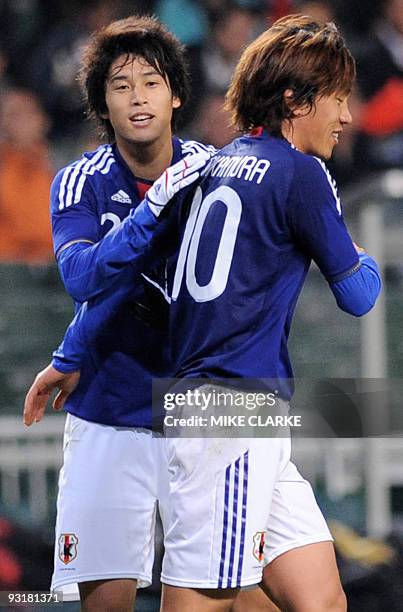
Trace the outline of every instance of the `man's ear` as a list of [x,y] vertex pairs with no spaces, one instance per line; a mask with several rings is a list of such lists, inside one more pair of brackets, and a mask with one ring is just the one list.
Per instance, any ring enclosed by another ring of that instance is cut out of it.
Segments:
[[300,117],[308,113],[310,108],[308,104],[304,104],[303,106],[297,106],[295,102],[295,95],[293,89],[285,89],[283,96],[284,100],[290,110],[291,110],[294,117]]
[[173,95],[172,104],[173,109],[176,109],[180,107],[181,105],[181,101],[178,97],[174,96]]
[[291,89],[289,88],[285,90],[283,94],[283,98],[287,105],[292,109],[294,97],[294,91]]

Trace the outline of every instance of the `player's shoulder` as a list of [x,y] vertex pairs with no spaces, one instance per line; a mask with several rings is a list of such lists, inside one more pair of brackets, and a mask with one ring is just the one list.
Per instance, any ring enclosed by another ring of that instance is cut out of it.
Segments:
[[257,134],[253,131],[249,133],[241,135],[230,143],[223,151],[228,150],[233,151],[233,154],[244,155],[270,160],[271,172],[282,174],[286,169],[292,169],[294,164],[293,157],[294,152],[290,145],[284,139],[272,136],[263,131]]
[[70,163],[59,170],[54,178],[54,182],[59,182],[71,175],[94,175],[98,172],[104,174],[108,173],[112,165],[116,160],[114,155],[112,146],[109,144],[105,144],[98,147],[96,150],[88,152],[84,152],[80,158]]
[[198,141],[194,140],[187,140],[179,139],[181,150],[182,156],[184,157],[188,155],[203,152],[207,152],[211,155],[213,155],[218,151],[213,145],[202,143]]
[[295,167],[295,179],[298,183],[300,187],[304,186],[311,190],[314,190],[316,194],[322,193],[330,200],[334,202],[339,213],[341,214],[341,203],[336,182],[332,176],[324,161],[318,157],[306,154],[296,150],[294,151]]
[[116,160],[112,146],[108,144],[100,146],[94,151],[84,153],[79,159],[72,162],[58,171],[53,181],[51,189],[51,195],[52,209],[57,204],[57,208],[60,210],[80,201],[82,195],[92,189],[96,192],[96,186],[98,182],[108,176]]
[[324,161],[318,157],[304,153],[300,151],[292,145],[290,145],[289,150],[292,157],[295,167],[297,175],[311,175],[317,179],[335,183]]

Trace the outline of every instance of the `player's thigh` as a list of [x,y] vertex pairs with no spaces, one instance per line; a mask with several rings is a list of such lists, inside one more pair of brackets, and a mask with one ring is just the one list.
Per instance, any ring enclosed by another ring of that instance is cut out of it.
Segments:
[[56,589],[74,583],[120,578],[137,580],[140,587],[150,584],[154,550],[154,535],[158,465],[152,437],[150,432],[105,426],[87,422],[69,415],[66,427],[64,455],[64,464],[60,474],[55,549],[55,570],[51,587]]
[[259,587],[250,589],[239,592],[231,608],[231,612],[280,612],[279,608],[273,603],[268,595]]
[[288,460],[277,480],[273,492],[269,518],[267,524],[265,546],[265,565],[270,563],[280,555],[290,550],[309,544],[326,541],[334,541],[324,517],[317,503],[310,483],[303,478],[293,463]]
[[317,503],[311,486],[301,475],[291,460],[283,469],[276,484],[273,494],[265,548],[265,567],[262,586],[280,604],[280,608],[297,612],[311,612],[343,609],[343,597],[334,551],[332,537],[321,511]]
[[269,518],[272,493],[277,477],[282,456],[283,440],[247,439],[189,438],[185,439],[167,439],[171,508],[171,516],[165,536],[165,554],[163,563],[162,582],[169,585],[197,589],[228,589],[260,583],[264,561],[263,549],[264,539],[263,534]]
[[99,612],[103,610],[107,610],[107,612],[133,612],[135,601],[137,584],[135,580],[121,579],[116,579],[112,580],[84,582],[79,584],[79,588],[82,612]]
[[238,593],[238,589],[196,589],[179,587],[163,584],[160,612],[196,612],[230,612],[234,601]]
[[284,553],[278,557],[264,569],[262,587],[284,612],[344,612],[346,608],[345,596],[341,585],[332,542],[319,542],[314,544],[309,544]]

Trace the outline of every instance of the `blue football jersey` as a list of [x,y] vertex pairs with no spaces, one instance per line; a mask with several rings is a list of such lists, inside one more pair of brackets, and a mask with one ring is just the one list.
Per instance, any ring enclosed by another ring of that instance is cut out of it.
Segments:
[[[66,410],[83,419],[108,425],[151,427],[151,381],[153,377],[164,377],[172,374],[168,352],[168,323],[167,304],[160,290],[152,280],[152,271],[135,279],[132,298],[120,306],[111,320],[101,330],[96,339],[88,348],[82,365],[79,385],[66,403]],[[131,210],[139,205],[152,182],[135,178],[126,164],[115,145],[104,145],[63,169],[57,175],[51,188],[51,211],[54,245],[56,256],[73,242],[96,243],[112,228],[118,226]],[[173,138],[173,164],[187,155],[205,147],[199,143]]]
[[172,270],[171,335],[173,359],[178,377],[274,379],[281,395],[288,400],[292,394],[292,373],[287,344],[294,309],[311,262],[315,261],[328,281],[334,283],[353,274],[360,266],[359,258],[345,226],[336,187],[322,160],[299,152],[285,140],[271,137],[264,130],[256,135],[247,135],[237,139],[218,153],[210,162],[192,200],[182,212],[188,219],[183,224],[180,250]]

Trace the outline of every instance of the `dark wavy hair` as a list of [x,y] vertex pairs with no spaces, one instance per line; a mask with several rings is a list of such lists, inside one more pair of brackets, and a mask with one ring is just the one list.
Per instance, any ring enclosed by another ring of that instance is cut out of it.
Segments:
[[107,136],[110,141],[114,141],[115,137],[113,129],[109,120],[102,117],[107,111],[105,96],[106,82],[111,65],[119,57],[123,55],[143,58],[149,64],[160,74],[171,88],[172,95],[180,99],[181,107],[173,110],[173,126],[178,112],[188,101],[190,88],[189,79],[184,53],[184,48],[177,38],[172,34],[154,17],[141,17],[134,16],[113,22],[93,34],[89,43],[84,49],[79,79],[86,99],[88,116],[94,118],[99,125],[102,136]]
[[[231,112],[232,124],[241,131],[247,131],[256,127],[264,126],[273,136],[281,136],[282,121],[294,118],[293,109],[307,105],[309,113],[318,97],[334,94],[347,95],[350,91],[356,75],[355,62],[335,24],[318,22],[308,16],[300,15],[291,15],[277,21],[245,49],[236,69],[227,95],[226,108]],[[293,96],[290,104],[284,98],[284,92],[288,89],[292,90]]]

